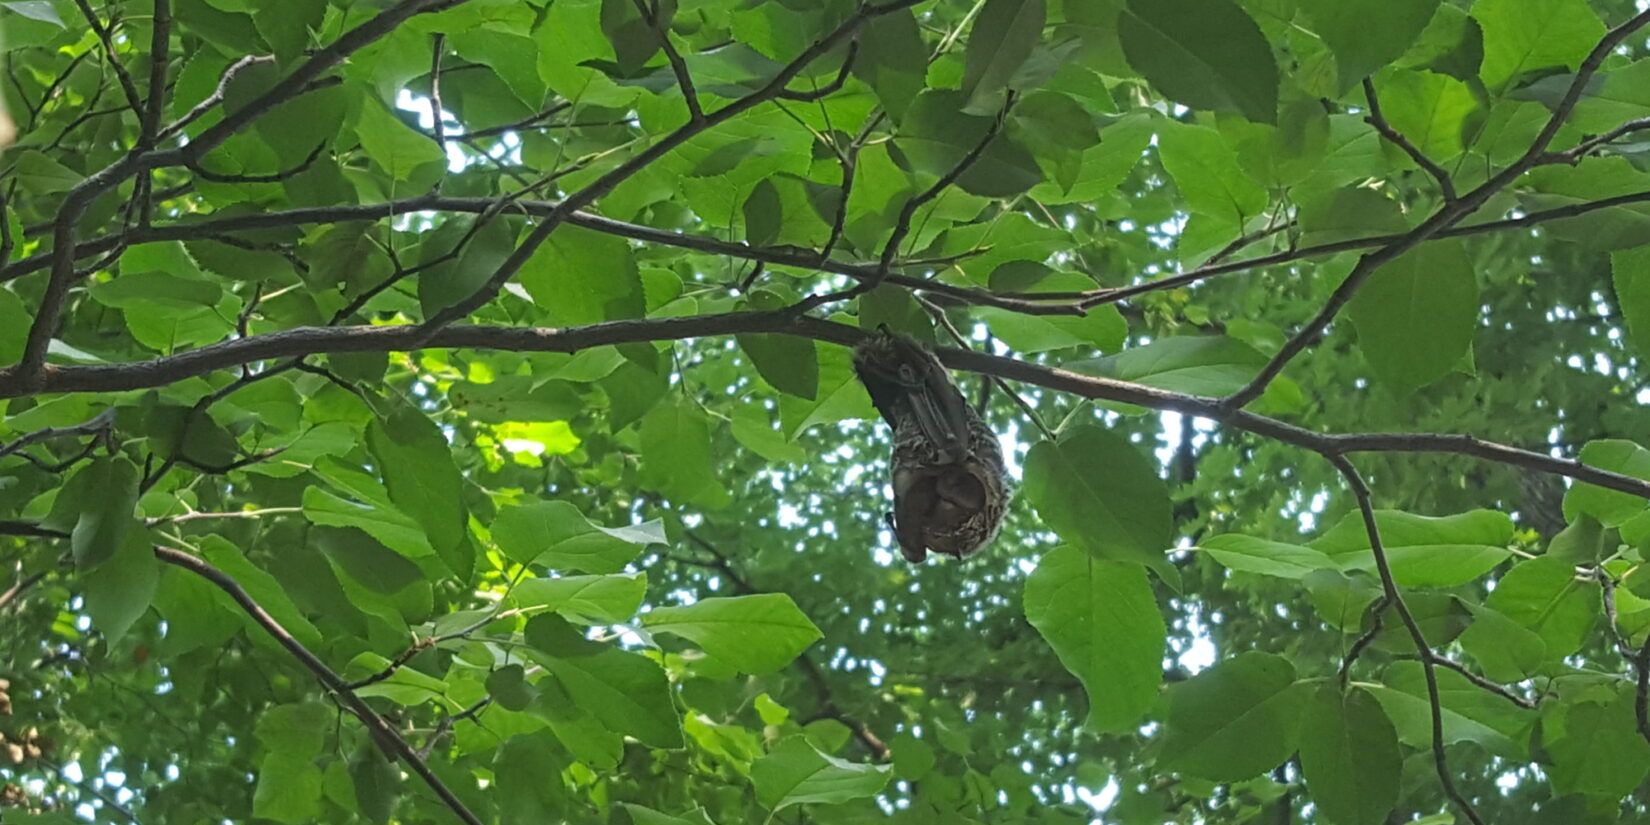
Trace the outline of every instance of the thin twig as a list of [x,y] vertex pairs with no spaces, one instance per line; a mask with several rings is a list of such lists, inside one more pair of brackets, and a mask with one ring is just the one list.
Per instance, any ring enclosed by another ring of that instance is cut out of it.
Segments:
[[433,36],[433,43],[430,75],[431,81],[430,108],[435,141],[442,150],[446,152],[445,114],[440,91],[441,65],[445,49],[445,34],[438,32]]
[[1383,113],[1373,81],[1366,76],[1361,83],[1370,109],[1365,119],[1381,136],[1398,147],[1418,165],[1435,179],[1446,202],[1456,201],[1457,194],[1449,172],[1437,164],[1388,122]]
[[[1047,441],[1055,441],[1057,437],[1053,430],[1043,421],[1039,413],[1016,391],[1001,378],[996,376],[986,376],[986,385],[995,385],[1013,400]],[[951,321],[942,308],[918,294],[915,298],[946,331],[960,348],[970,349],[967,340]]]
[[34,444],[54,439],[87,435],[94,435],[106,438],[114,423],[116,408],[110,407],[87,421],[74,425],[58,427],[48,427],[27,433],[0,447],[0,459],[8,456]]
[[1380,635],[1383,629],[1385,616],[1392,604],[1391,600],[1384,595],[1372,606],[1372,617],[1371,626],[1356,639],[1343,658],[1338,674],[1339,680],[1344,688],[1349,678],[1351,669],[1367,647]]
[[828,303],[852,299],[871,291],[887,281],[899,248],[910,232],[913,219],[920,208],[947,190],[978,161],[1003,127],[1007,114],[1015,99],[1011,92],[1000,111],[975,144],[956,164],[924,191],[906,201],[897,216],[893,230],[881,253],[875,273],[871,278],[862,280],[853,287],[839,292],[814,295],[800,301],[790,309],[800,315]]
[[1636,676],[1635,713],[1637,730],[1646,741],[1650,743],[1650,635],[1647,636],[1634,659]]
[[88,0],[75,0],[76,4],[87,23],[97,37],[102,47],[106,61],[114,72],[130,107],[142,119],[146,120],[143,96],[139,92],[133,78],[117,55],[110,27],[104,25],[91,7]]
[[1369,488],[1354,466],[1343,455],[1331,452],[1323,454],[1343,476],[1353,493],[1364,522],[1366,532],[1386,600],[1399,616],[1412,639],[1420,659],[1427,688],[1431,722],[1431,749],[1436,772],[1445,795],[1473,825],[1483,825],[1483,821],[1470,803],[1457,788],[1448,763],[1444,737],[1442,700],[1438,684],[1435,665],[1438,661],[1422,629],[1400,594],[1381,537]]
[[702,122],[705,117],[696,89],[687,65],[670,38],[669,27],[660,21],[656,0],[631,0],[643,20],[657,35],[660,47],[664,53],[686,102],[692,122]]
[[156,139],[165,139],[175,135],[216,106],[224,99],[229,85],[240,72],[250,66],[275,62],[274,55],[248,55],[242,57],[226,68],[213,93],[194,106],[177,120],[160,129]]
[[1435,654],[1431,657],[1433,663],[1456,672],[1477,686],[1497,695],[1522,708],[1534,710],[1537,706],[1536,702],[1516,694],[1505,687],[1482,676],[1472,671],[1462,664]]

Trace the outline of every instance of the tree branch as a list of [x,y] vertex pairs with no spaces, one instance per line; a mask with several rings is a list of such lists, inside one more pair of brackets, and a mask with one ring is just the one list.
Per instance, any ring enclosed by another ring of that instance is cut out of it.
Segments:
[[670,39],[668,26],[660,23],[657,12],[657,3],[652,0],[631,0],[643,19],[658,36],[661,49],[664,53],[688,108],[691,122],[699,122],[704,121],[705,115],[687,65]]
[[1588,83],[1608,54],[1631,33],[1650,22],[1650,11],[1644,11],[1607,33],[1584,60],[1566,93],[1543,128],[1520,158],[1466,195],[1448,202],[1422,224],[1396,241],[1364,256],[1314,317],[1291,337],[1249,384],[1227,398],[1224,403],[1233,409],[1239,409],[1260,396],[1269,384],[1295,356],[1306,349],[1322,332],[1374,271],[1441,231],[1449,228],[1475,211],[1497,193],[1542,161],[1546,150],[1575,107]]
[[53,221],[53,250],[51,254],[51,274],[26,340],[22,358],[12,372],[24,382],[36,382],[44,372],[47,349],[59,323],[75,273],[74,264],[77,228],[80,218],[95,199],[133,175],[163,166],[191,164],[281,103],[306,91],[314,80],[358,50],[383,37],[408,18],[460,4],[466,0],[402,0],[343,35],[314,55],[260,96],[195,137],[184,149],[144,151],[139,145],[112,164],[80,181],[66,194]]
[[1369,114],[1364,120],[1384,138],[1402,150],[1419,166],[1435,179],[1446,202],[1455,201],[1457,195],[1449,173],[1429,158],[1424,153],[1388,122],[1382,111],[1377,92],[1370,77],[1365,77],[1361,83],[1369,106]]
[[870,279],[862,279],[853,287],[845,291],[812,296],[797,303],[793,309],[798,315],[821,305],[839,300],[849,300],[873,290],[888,280],[891,268],[900,246],[908,235],[917,211],[947,190],[979,160],[1001,130],[1015,98],[1011,92],[998,114],[973,147],[950,169],[925,190],[905,202],[897,216],[893,230],[884,246],[874,274]]
[[682,126],[567,197],[522,242],[483,285],[468,297],[438,312],[421,326],[421,334],[428,339],[457,319],[465,317],[490,301],[521,268],[534,252],[567,217],[589,206],[628,178],[696,135],[773,99],[784,90],[787,83],[815,60],[855,33],[862,25],[874,17],[916,4],[917,0],[898,0],[884,5],[862,4],[835,29],[816,41],[777,73],[760,89],[716,111]]
[[130,107],[139,116],[140,120],[147,120],[143,96],[139,93],[133,78],[117,55],[110,27],[104,25],[91,7],[88,0],[75,0],[77,6],[86,22],[101,44],[105,58],[115,75]]
[[60,427],[48,427],[28,433],[0,447],[0,458],[4,458],[29,446],[49,440],[86,435],[95,435],[106,438],[112,428],[116,410],[112,407],[103,411],[93,418],[79,424]]
[[1442,702],[1437,682],[1435,666],[1436,658],[1421,628],[1399,592],[1381,539],[1369,488],[1356,469],[1343,455],[1328,452],[1325,456],[1344,477],[1356,498],[1385,595],[1385,600],[1399,616],[1409,633],[1420,657],[1428,692],[1432,732],[1432,751],[1436,772],[1445,794],[1473,825],[1483,825],[1483,821],[1469,802],[1457,789],[1448,765],[1443,731]]
[[399,758],[467,825],[483,825],[482,821],[452,792],[394,727],[351,690],[338,675],[294,637],[231,577],[219,569],[187,552],[157,545],[153,551],[160,561],[182,568],[202,577],[230,596],[252,619],[314,675],[324,688],[365,725],[375,740],[390,753]]
[[[0,399],[33,393],[110,392],[156,387],[251,362],[325,353],[407,351],[421,347],[485,349],[526,352],[572,352],[597,346],[762,332],[795,335],[851,347],[868,333],[860,328],[777,310],[614,321],[578,327],[552,328],[455,325],[426,340],[416,325],[301,327],[231,340],[143,362],[55,367],[35,385],[19,380],[11,369],[0,371]],[[1469,434],[1419,433],[1322,433],[1248,411],[1227,409],[1220,399],[1178,393],[1125,381],[1077,373],[970,350],[941,348],[936,353],[949,368],[1028,383],[1088,398],[1123,402],[1205,418],[1319,453],[1402,452],[1459,454],[1571,478],[1650,499],[1650,482],[1567,459],[1484,440]]]

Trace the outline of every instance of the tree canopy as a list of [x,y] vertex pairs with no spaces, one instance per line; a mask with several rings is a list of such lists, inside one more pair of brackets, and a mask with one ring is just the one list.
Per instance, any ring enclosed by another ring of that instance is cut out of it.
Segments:
[[[0,823],[741,823],[1598,823],[1650,821],[1650,367],[1650,12],[1620,0],[10,0],[0,3],[5,99],[17,133],[0,162]],[[1016,490],[1001,537],[979,556],[906,564],[886,526],[889,435],[853,374],[849,347],[883,326],[930,344],[1001,438]]]

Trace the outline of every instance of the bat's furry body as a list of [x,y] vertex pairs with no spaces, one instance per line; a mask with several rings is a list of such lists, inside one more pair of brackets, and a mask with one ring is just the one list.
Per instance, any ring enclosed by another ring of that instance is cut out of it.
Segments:
[[942,364],[931,351],[913,339],[884,329],[855,348],[854,365],[876,408],[894,431],[891,465],[895,507],[889,520],[907,561],[922,562],[929,550],[961,559],[980,550],[995,537],[1000,528],[1007,498],[1003,461],[997,437],[968,404]]

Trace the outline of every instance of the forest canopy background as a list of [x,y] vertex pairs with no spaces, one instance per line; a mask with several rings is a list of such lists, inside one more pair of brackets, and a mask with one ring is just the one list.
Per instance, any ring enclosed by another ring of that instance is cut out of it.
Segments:
[[[1610,823],[1650,819],[1650,570],[1650,381],[1640,357],[1650,319],[1650,11],[1620,0],[778,0],[9,0],[0,3],[5,99],[18,136],[0,158],[0,822],[853,823]],[[1001,437],[1017,489],[1004,534],[979,558],[906,565],[885,526],[888,435],[851,372],[848,347],[882,325],[930,342]]]

